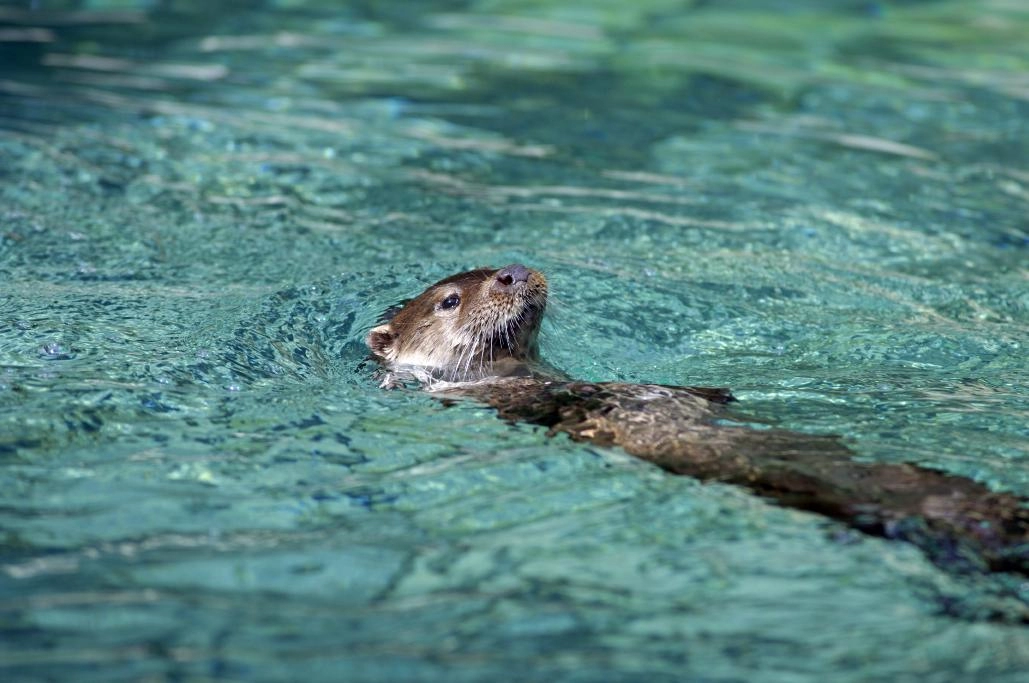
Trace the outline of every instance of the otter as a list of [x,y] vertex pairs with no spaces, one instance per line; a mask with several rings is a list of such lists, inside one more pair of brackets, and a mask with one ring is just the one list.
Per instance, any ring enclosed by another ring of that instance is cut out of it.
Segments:
[[540,365],[537,338],[547,296],[547,282],[542,274],[515,263],[502,269],[482,268],[454,275],[437,282],[394,314],[388,322],[373,329],[367,337],[367,343],[375,356],[390,368],[383,380],[383,387],[394,387],[402,378],[413,377],[427,384],[434,381],[467,382],[491,377],[532,375],[532,365]]
[[[728,405],[735,400],[728,389],[614,382],[584,382],[570,379],[540,360],[537,338],[547,301],[547,282],[543,274],[517,263],[500,268],[480,268],[439,280],[370,331],[366,343],[384,371],[383,387],[394,387],[412,378],[447,404],[465,398],[493,406],[501,418],[546,426],[551,435],[563,433],[578,441],[617,447],[675,474],[738,485],[787,506],[815,512],[843,522],[867,534],[910,542],[922,548],[934,563],[956,571],[1001,571],[1029,575],[1029,506],[1012,494],[992,492],[978,482],[915,465],[859,462],[838,438],[774,429],[753,429],[734,421]],[[1028,609],[1018,619],[1029,620]]]

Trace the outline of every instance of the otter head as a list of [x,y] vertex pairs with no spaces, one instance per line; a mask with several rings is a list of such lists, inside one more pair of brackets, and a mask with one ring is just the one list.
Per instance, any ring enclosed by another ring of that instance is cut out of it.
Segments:
[[513,264],[500,269],[482,268],[458,274],[439,281],[405,305],[387,322],[371,330],[367,338],[367,344],[376,358],[392,371],[409,371],[420,377],[456,381],[469,381],[491,376],[518,373],[517,368],[538,358],[537,336],[547,297],[547,282],[543,275],[520,264]]

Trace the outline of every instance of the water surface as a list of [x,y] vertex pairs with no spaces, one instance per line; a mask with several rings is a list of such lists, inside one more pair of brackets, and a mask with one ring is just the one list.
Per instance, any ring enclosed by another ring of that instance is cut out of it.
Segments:
[[873,681],[1021,680],[1029,663],[1029,630],[1007,621],[1029,602],[1029,586],[1016,578],[950,576],[910,546],[858,536],[817,516],[779,508],[734,488],[670,476],[624,455],[509,425],[473,405],[445,409],[419,393],[379,390],[362,341],[382,310],[455,270],[520,261],[547,272],[555,300],[541,340],[545,357],[579,378],[732,386],[747,417],[803,431],[842,434],[862,460],[920,463],[1029,497],[1029,270],[1029,130],[1029,15],[1019,2],[512,2],[403,3],[195,3],[16,3],[0,7],[0,516],[0,660],[5,680],[264,680]]

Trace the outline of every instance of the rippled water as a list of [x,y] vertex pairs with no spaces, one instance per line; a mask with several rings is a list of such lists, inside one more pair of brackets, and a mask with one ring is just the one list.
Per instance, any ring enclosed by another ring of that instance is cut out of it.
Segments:
[[544,356],[576,377],[733,386],[745,415],[804,431],[843,434],[863,460],[921,463],[1029,496],[1029,260],[1029,14],[1021,2],[507,2],[346,3],[337,9],[302,0],[264,3],[33,3],[0,5],[0,634],[4,680],[116,680],[1018,681],[1029,666],[1029,630],[1003,620],[1029,593],[1019,578],[948,576],[910,546],[856,536],[816,516],[779,508],[733,488],[670,476],[627,456],[502,422],[474,405],[445,409],[420,393],[378,390],[361,340],[382,310],[456,269],[521,261],[548,273],[555,301],[542,338]]

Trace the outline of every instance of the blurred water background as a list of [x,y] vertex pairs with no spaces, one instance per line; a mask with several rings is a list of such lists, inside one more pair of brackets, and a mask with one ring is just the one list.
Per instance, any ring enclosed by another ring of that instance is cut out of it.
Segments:
[[1029,601],[1029,585],[1013,577],[949,576],[909,545],[860,537],[816,516],[776,507],[734,488],[670,476],[621,454],[506,424],[474,405],[445,409],[419,393],[377,389],[362,341],[382,310],[457,269],[522,261],[549,274],[554,303],[541,340],[546,358],[579,378],[732,386],[746,415],[800,431],[842,434],[862,460],[921,463],[1029,497],[1029,5],[1019,0],[829,0],[353,1],[44,0],[0,3],[0,678],[6,681],[885,681],[1022,681],[1029,666],[1029,630],[1004,617]]

